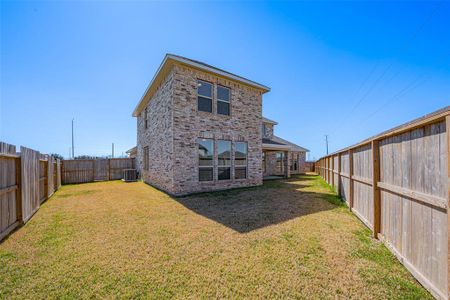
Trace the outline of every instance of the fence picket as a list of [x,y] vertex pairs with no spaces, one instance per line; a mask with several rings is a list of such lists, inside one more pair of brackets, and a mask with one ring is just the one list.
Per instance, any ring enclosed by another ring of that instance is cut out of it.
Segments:
[[316,164],[317,171],[331,186],[335,182],[329,179],[327,166],[334,157],[349,152],[349,207],[373,232],[374,237],[380,238],[422,285],[426,288],[438,299],[448,299],[450,294],[450,267],[449,263],[450,227],[449,201],[450,197],[449,179],[450,169],[449,155],[450,147],[450,106],[375,136],[355,145],[336,152],[320,159]]

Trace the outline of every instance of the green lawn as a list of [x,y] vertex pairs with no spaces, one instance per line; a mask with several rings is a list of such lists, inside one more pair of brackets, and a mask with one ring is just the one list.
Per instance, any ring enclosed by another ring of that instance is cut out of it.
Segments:
[[370,237],[370,232],[356,219],[318,176],[304,175],[284,181],[270,181],[259,187],[173,198],[143,183],[104,182],[64,186],[44,204],[32,219],[0,244],[0,298],[176,298],[180,299],[193,298],[334,298],[377,299],[396,298],[419,299],[432,298],[413,278],[384,246]]

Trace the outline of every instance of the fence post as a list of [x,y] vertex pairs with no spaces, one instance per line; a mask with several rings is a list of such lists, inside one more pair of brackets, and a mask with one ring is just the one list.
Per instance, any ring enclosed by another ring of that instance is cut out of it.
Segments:
[[95,180],[95,160],[92,160],[92,182],[96,181]]
[[351,211],[353,207],[354,193],[354,182],[352,176],[353,178],[353,149],[349,149],[348,151],[349,161],[349,207],[350,211]]
[[50,188],[50,179],[53,179],[50,177],[50,173],[51,167],[50,169],[51,159],[49,155],[47,155],[47,166],[46,170],[47,176],[47,190],[46,199],[48,199],[51,193]]
[[[60,163],[60,180],[62,185],[65,181],[64,179],[63,181],[65,172],[64,165],[64,160],[61,160]],[[58,188],[59,190],[59,185]]]
[[334,176],[335,178],[334,168],[335,170],[334,161],[334,156],[331,156],[331,186],[335,188],[333,189],[337,188],[335,186]]
[[379,144],[378,140],[372,140],[371,146],[372,148],[372,172],[373,170],[372,179],[372,185],[373,195],[374,209],[373,234],[374,238],[378,238],[378,233],[380,232],[381,214],[381,208],[380,191],[378,187],[378,183],[380,179],[380,165],[379,148]]
[[110,182],[111,178],[111,159],[108,159],[108,179]]
[[22,175],[21,160],[21,156],[19,156],[19,157],[15,159],[16,181],[16,185],[19,187],[16,189],[16,216],[18,221],[22,224],[23,222],[22,201]]
[[338,195],[341,196],[342,196],[341,193],[341,153],[338,153],[338,168],[337,173],[338,171],[337,175],[338,181],[337,179],[338,183]]
[[[448,246],[448,250],[446,251],[450,251],[450,115],[447,115],[445,121],[446,125],[447,151],[447,189],[448,189],[447,194],[447,200],[448,204],[447,205],[447,224]],[[447,298],[449,298],[450,296],[450,256],[446,256],[448,257],[447,265],[448,263],[447,275],[448,289],[447,294]]]

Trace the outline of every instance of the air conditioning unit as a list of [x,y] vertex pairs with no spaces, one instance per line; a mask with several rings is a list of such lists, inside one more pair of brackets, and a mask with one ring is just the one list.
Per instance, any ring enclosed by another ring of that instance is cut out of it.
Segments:
[[123,179],[121,179],[125,182],[135,182],[137,179],[137,170],[135,169],[124,169],[123,172]]

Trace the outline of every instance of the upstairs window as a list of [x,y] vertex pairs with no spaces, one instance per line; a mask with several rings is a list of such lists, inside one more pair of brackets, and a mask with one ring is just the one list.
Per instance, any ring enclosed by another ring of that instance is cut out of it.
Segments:
[[212,96],[213,98],[212,92],[213,88],[212,84],[204,81],[198,81],[198,86],[197,90],[198,94],[198,111],[201,111],[208,112],[212,113]]
[[199,139],[198,142],[199,167],[199,181],[213,181],[213,152],[214,154],[213,145],[213,139]]
[[217,86],[217,114],[226,115],[230,115],[230,89],[225,87],[219,86]]
[[146,130],[148,127],[148,108],[146,107],[144,111],[144,124]]
[[243,179],[247,178],[247,143],[245,142],[236,142],[235,145],[235,179]]
[[221,140],[220,139],[217,143],[218,159],[218,180],[227,180],[231,179],[231,141]]

